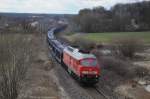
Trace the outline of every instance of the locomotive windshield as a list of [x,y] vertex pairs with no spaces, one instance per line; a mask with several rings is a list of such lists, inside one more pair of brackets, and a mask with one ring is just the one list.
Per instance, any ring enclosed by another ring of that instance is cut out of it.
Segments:
[[81,65],[84,66],[96,66],[97,64],[97,63],[96,59],[85,59],[81,61]]

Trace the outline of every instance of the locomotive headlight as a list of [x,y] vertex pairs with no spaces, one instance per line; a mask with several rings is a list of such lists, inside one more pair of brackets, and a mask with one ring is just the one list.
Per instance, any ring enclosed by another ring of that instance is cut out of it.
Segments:
[[89,74],[93,74],[96,75],[97,73],[97,71],[90,71]]
[[97,74],[97,71],[82,71],[82,74]]
[[97,71],[93,71],[90,73],[94,74],[97,74]]
[[90,72],[86,71],[82,71],[82,74],[88,74]]

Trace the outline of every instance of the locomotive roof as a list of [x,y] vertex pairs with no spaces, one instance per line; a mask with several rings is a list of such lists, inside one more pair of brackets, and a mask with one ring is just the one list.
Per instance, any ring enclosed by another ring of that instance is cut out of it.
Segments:
[[73,57],[78,60],[89,58],[95,58],[96,60],[96,57],[92,54],[88,54],[79,52],[79,49],[77,49],[69,46],[65,48],[64,51]]

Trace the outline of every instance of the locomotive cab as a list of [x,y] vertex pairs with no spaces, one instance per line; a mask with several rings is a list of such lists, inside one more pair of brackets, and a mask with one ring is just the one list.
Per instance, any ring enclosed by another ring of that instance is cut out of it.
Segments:
[[79,74],[80,76],[80,80],[83,82],[89,82],[93,83],[96,82],[94,83],[98,82],[99,77],[100,75],[99,76],[100,72],[100,69],[97,61],[96,58],[84,58],[86,59],[81,59],[79,62],[79,68],[80,74]]

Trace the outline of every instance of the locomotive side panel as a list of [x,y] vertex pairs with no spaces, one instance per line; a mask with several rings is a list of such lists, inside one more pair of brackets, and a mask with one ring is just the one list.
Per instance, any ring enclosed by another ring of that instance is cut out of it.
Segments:
[[65,51],[63,54],[63,61],[68,68],[72,70],[72,72],[74,72],[77,76],[79,72],[78,70],[79,66],[78,65],[78,60],[75,59],[67,53]]

